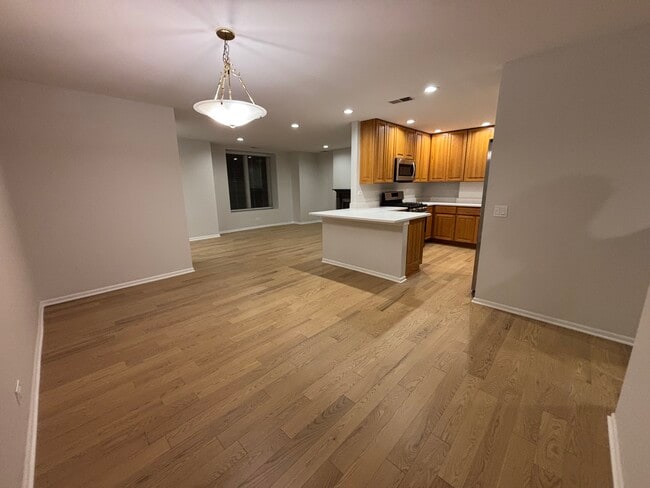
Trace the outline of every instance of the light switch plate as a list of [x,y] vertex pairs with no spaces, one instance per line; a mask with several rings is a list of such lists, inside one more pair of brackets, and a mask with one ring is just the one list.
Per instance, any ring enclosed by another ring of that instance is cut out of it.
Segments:
[[495,205],[494,208],[493,216],[495,217],[506,218],[508,215],[508,206],[506,205]]

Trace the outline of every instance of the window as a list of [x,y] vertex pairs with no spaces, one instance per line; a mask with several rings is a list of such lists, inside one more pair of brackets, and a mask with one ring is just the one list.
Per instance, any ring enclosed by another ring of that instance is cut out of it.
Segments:
[[261,155],[227,153],[226,156],[230,203],[231,210],[259,209],[272,208],[269,179],[270,157]]

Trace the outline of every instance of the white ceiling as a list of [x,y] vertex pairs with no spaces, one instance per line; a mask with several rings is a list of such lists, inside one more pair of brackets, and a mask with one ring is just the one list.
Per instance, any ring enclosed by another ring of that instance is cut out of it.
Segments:
[[[349,146],[349,121],[378,117],[397,122],[415,118],[414,127],[429,131],[462,128],[494,120],[501,68],[505,62],[566,43],[650,22],[650,2],[646,0],[388,0],[232,0],[228,1],[168,0],[0,0],[0,75],[175,107],[179,135],[234,145],[236,136],[244,136],[246,146],[280,149],[318,151],[324,143],[333,148]],[[222,44],[213,33],[216,26],[230,26],[238,36],[231,44],[231,60],[241,72],[256,102],[268,109],[269,115],[240,129],[224,128],[191,111],[193,102],[213,96],[220,69]],[[430,82],[440,86],[439,92],[426,97],[421,90]],[[415,101],[391,106],[387,100],[410,95]],[[355,108],[352,116],[342,115],[345,107]],[[288,126],[295,120],[302,126],[296,131]]]

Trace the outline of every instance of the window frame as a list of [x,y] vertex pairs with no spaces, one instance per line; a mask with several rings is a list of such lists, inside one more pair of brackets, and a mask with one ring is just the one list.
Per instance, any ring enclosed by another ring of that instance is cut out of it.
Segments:
[[[228,149],[225,151],[226,169],[226,177],[228,185],[228,201],[230,213],[255,211],[275,209],[273,187],[275,179],[273,160],[273,155],[264,153]],[[251,194],[248,163],[248,156],[255,157],[261,157],[265,158],[266,164],[266,178],[269,206],[261,207],[250,207],[251,203]],[[227,170],[228,155],[233,156],[239,156],[243,157],[244,165],[244,175],[246,203],[248,207],[239,209],[232,209],[230,201],[230,181]]]

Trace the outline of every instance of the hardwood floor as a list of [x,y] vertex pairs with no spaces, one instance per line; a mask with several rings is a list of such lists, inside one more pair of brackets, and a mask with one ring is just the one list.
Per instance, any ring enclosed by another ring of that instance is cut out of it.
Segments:
[[522,487],[526,486],[611,487],[606,415],[615,408],[630,350],[625,346],[472,304],[469,295],[473,250],[436,244],[426,245],[422,270],[401,285],[320,263],[320,225],[279,227],[238,233],[192,244],[196,273],[47,308],[46,315],[39,416],[36,483],[38,487],[348,487]]

